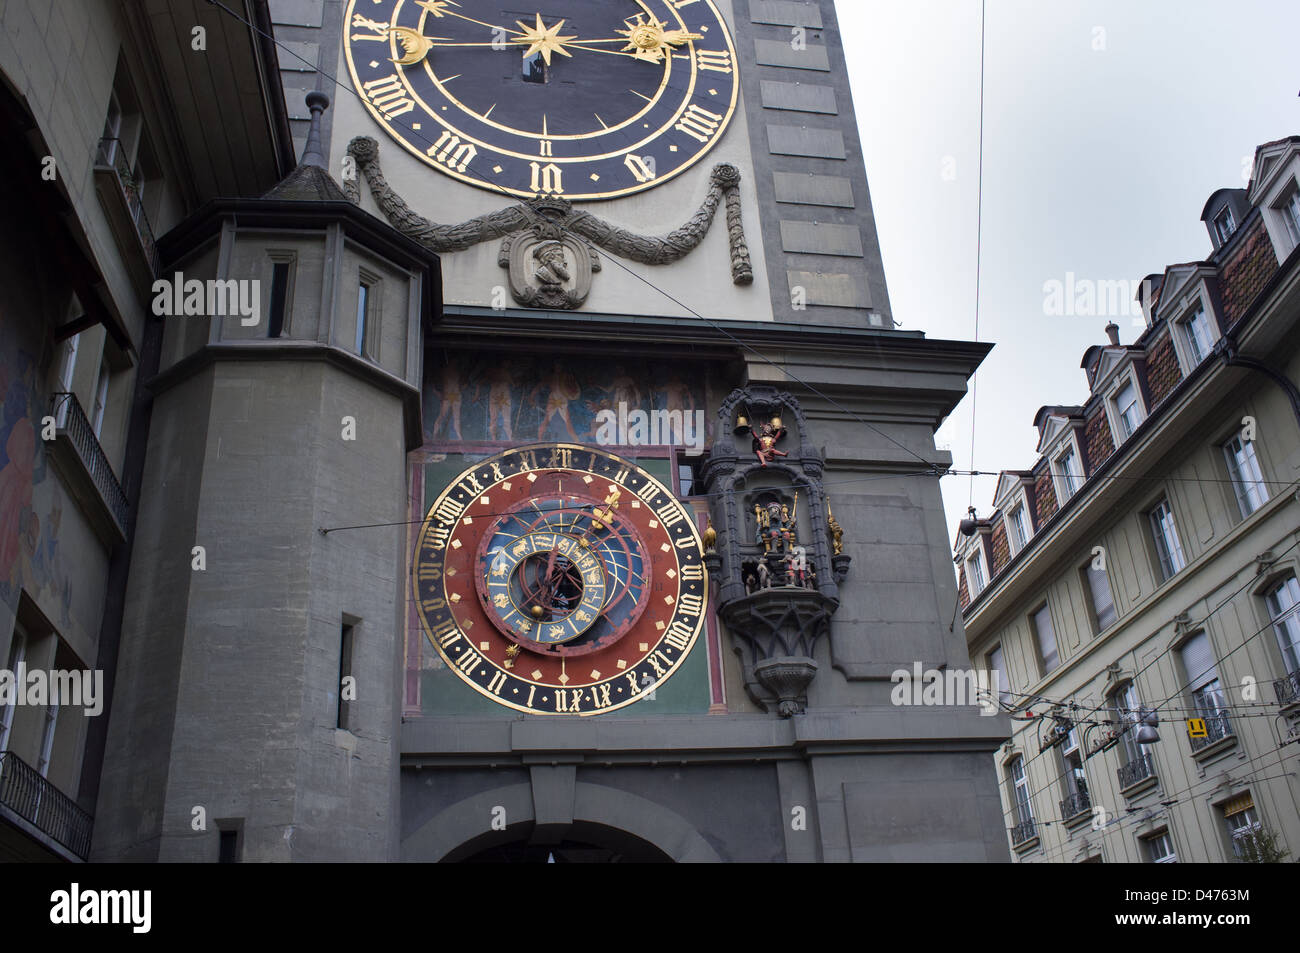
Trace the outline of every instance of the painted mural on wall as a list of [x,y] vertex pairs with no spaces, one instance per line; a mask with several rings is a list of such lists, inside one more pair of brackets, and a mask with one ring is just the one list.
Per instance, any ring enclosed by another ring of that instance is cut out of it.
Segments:
[[55,623],[67,628],[72,625],[72,583],[60,551],[59,536],[63,518],[63,498],[50,479],[47,456],[39,435],[42,418],[47,413],[41,370],[35,356],[25,348],[16,324],[5,312],[0,312],[0,433],[0,598],[12,613],[16,611],[21,591],[25,588]]
[[652,361],[623,361],[521,356],[491,359],[468,357],[461,352],[432,353],[425,373],[424,418],[426,444],[492,441],[515,443],[555,440],[627,446],[668,445],[701,449],[712,441],[714,425],[708,382],[716,377],[701,365]]

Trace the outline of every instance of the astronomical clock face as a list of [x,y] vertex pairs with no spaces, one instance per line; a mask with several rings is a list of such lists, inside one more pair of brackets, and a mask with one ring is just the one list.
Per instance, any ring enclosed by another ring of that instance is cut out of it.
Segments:
[[708,588],[700,542],[691,514],[661,483],[629,461],[594,448],[546,444],[513,450],[483,461],[462,474],[435,502],[421,527],[412,572],[414,592],[424,630],[450,669],[482,694],[505,706],[537,714],[595,715],[635,703],[672,675],[690,652],[702,625]]
[[711,0],[548,0],[535,8],[517,0],[349,0],[345,43],[352,80],[378,122],[409,151],[439,171],[471,184],[521,197],[606,198],[638,192],[674,177],[698,161],[721,138],[734,112],[739,88],[735,52],[727,27]]

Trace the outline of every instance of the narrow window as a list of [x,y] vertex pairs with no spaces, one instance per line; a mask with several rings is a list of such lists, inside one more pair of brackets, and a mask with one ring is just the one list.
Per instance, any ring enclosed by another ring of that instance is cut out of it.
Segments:
[[1220,245],[1226,243],[1235,230],[1236,226],[1230,207],[1225,207],[1214,220],[1216,232]]
[[1117,620],[1117,613],[1107,573],[1104,569],[1095,568],[1090,561],[1082,569],[1090,594],[1095,632],[1101,632]]
[[[16,672],[20,663],[24,661],[26,648],[26,636],[24,631],[16,625],[12,638],[7,671]],[[12,727],[16,706],[15,700],[11,699],[0,713],[0,752],[8,750],[10,741]]]
[[1169,579],[1185,566],[1186,562],[1169,504],[1167,500],[1161,500],[1148,514],[1152,534],[1158,557],[1163,580]]
[[1189,699],[1196,716],[1205,720],[1208,734],[1203,738],[1192,738],[1193,751],[1233,734],[1225,696],[1215,662],[1208,634],[1201,632],[1186,642],[1179,650],[1189,692]]
[[1214,339],[1211,332],[1210,323],[1203,306],[1198,304],[1197,308],[1186,321],[1185,326],[1186,334],[1195,364],[1199,364],[1206,358],[1213,348]]
[[1009,519],[1009,523],[1011,540],[1014,546],[1014,553],[1018,553],[1025,545],[1028,539],[1028,531],[1024,506],[1019,504],[1012,512]]
[[353,658],[355,631],[355,624],[344,622],[341,629],[338,698],[336,727],[347,730],[352,728],[351,708],[355,694],[355,679],[353,675]]
[[1074,494],[1082,484],[1083,480],[1078,464],[1078,459],[1071,445],[1056,458],[1057,473],[1060,479],[1061,495],[1060,503],[1062,504]]
[[110,370],[107,363],[101,361],[92,411],[92,428],[97,439],[101,437],[102,428],[106,407]]
[[977,595],[986,585],[980,553],[976,552],[967,562],[968,570],[968,587],[971,598]]
[[270,310],[268,329],[268,337],[275,338],[282,336],[284,328],[287,300],[290,263],[286,261],[275,261],[272,267],[272,276]]
[[1231,480],[1243,518],[1248,517],[1265,503],[1268,497],[1253,441],[1245,440],[1239,434],[1223,446],[1223,450]]
[[1047,675],[1058,666],[1060,660],[1048,605],[1045,604],[1032,614],[1031,621],[1039,648],[1043,676]]
[[998,645],[987,655],[987,668],[994,673],[997,680],[999,702],[1004,706],[1011,706],[1013,702],[1013,697],[1007,675],[1002,647]]
[[218,821],[219,840],[218,851],[218,863],[237,863],[242,860],[243,834],[243,825],[242,819],[233,821]]
[[1061,749],[1064,790],[1066,796],[1061,806],[1063,818],[1070,818],[1089,810],[1091,806],[1087,781],[1083,765],[1083,760],[1076,730],[1071,728],[1066,742]]
[[1177,857],[1169,832],[1165,831],[1146,838],[1143,842],[1149,863],[1177,863]]
[[546,84],[549,79],[549,70],[540,51],[523,57],[522,64],[522,78],[524,82],[540,84]]
[[1260,859],[1262,844],[1259,837],[1262,828],[1257,810],[1251,795],[1247,793],[1231,800],[1222,806],[1223,817],[1236,859],[1256,861]]
[[1290,576],[1266,593],[1265,600],[1287,672],[1293,676],[1300,672],[1300,584],[1295,576]]
[[368,356],[367,342],[367,322],[369,311],[369,298],[370,286],[364,282],[359,283],[356,326],[355,349],[360,356]]
[[1122,433],[1122,439],[1127,439],[1137,428],[1141,422],[1141,409],[1138,403],[1137,393],[1131,378],[1119,392],[1115,399],[1115,405],[1119,416]]
[[1293,245],[1300,245],[1300,190],[1294,180],[1279,204],[1282,219]]

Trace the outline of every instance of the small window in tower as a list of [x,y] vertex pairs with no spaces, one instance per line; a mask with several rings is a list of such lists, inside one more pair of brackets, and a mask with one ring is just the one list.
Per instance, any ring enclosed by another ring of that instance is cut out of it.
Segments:
[[273,338],[282,336],[284,332],[288,297],[288,288],[290,276],[290,261],[273,261],[272,270],[270,309],[268,325],[268,337]]
[[218,856],[218,863],[239,863],[242,858],[242,821],[218,821],[218,828],[219,839]]
[[540,51],[523,57],[522,68],[522,77],[524,81],[529,83],[546,84],[549,79],[549,69]]
[[356,330],[355,348],[358,354],[367,357],[367,340],[370,287],[366,282],[362,281],[359,285]]
[[338,699],[336,728],[352,731],[351,705],[355,697],[355,679],[353,673],[353,658],[356,624],[345,620],[342,625],[341,630]]

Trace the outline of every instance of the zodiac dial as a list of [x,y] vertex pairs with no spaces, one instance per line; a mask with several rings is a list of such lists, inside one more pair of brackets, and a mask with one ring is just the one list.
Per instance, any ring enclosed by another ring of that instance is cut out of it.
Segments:
[[688,169],[721,139],[734,112],[739,90],[736,55],[729,31],[712,0],[547,0],[545,11],[519,15],[520,3],[508,8],[496,0],[348,0],[344,46],[354,85],[374,118],[406,149],[444,174],[481,187],[522,197],[556,196],[577,200],[615,197],[650,188]]
[[412,568],[413,591],[426,635],[449,668],[479,692],[508,707],[531,713],[592,715],[621,708],[645,697],[677,670],[690,651],[702,626],[708,589],[700,539],[689,510],[655,478],[629,461],[598,449],[562,444],[542,444],[505,452],[466,469],[436,500],[422,525]]

